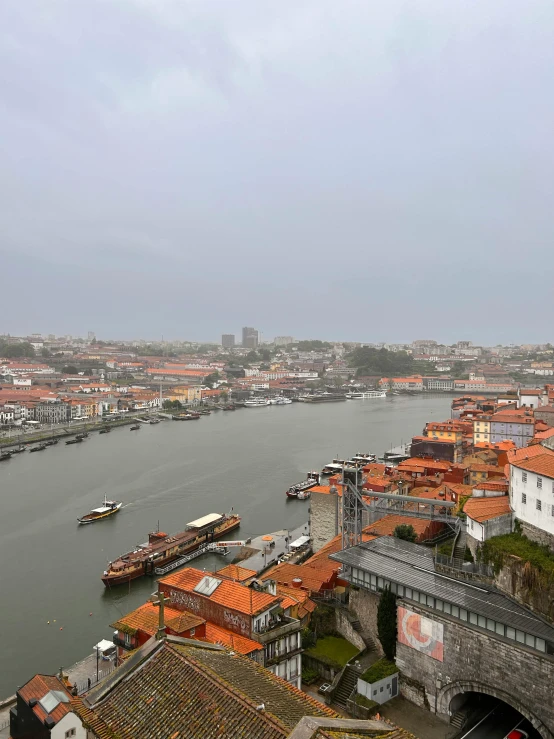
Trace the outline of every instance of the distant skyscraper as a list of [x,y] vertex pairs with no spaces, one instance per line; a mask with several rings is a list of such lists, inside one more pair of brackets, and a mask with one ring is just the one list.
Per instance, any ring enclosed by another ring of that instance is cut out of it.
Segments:
[[258,345],[259,339],[258,331],[254,328],[250,327],[243,327],[242,332],[242,346],[245,348],[256,349]]
[[233,334],[223,334],[222,337],[222,341],[221,341],[223,348],[229,349],[234,347],[235,345],[235,335]]
[[90,342],[94,342],[96,338],[95,336],[95,332],[93,331],[88,331],[88,341]]
[[273,342],[275,346],[284,346],[295,343],[294,342],[294,338],[291,336],[277,336],[279,337],[275,337],[274,342]]

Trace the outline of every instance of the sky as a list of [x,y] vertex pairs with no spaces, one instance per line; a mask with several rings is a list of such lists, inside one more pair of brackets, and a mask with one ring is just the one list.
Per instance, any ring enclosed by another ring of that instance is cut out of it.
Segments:
[[430,337],[448,343],[465,338],[481,344],[552,342],[554,235],[554,2],[544,0],[216,0],[2,0],[0,10],[0,334],[46,333],[84,335],[91,329],[99,338],[157,338],[213,341],[246,325],[258,327],[265,339],[280,335],[338,340],[401,342]]

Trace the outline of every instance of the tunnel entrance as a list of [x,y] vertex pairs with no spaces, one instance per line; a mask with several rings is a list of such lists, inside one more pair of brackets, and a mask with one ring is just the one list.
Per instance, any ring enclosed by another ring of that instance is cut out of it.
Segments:
[[462,739],[545,739],[533,725],[529,719],[513,706],[497,697],[481,692],[468,690],[454,695],[450,700],[449,709],[452,724],[461,730],[456,736]]

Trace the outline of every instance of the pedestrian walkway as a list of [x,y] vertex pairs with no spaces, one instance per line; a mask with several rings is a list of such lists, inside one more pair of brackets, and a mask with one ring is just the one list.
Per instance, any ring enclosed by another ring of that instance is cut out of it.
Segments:
[[241,561],[239,564],[244,567],[260,573],[271,565],[277,564],[279,557],[290,552],[290,544],[304,535],[308,535],[308,525],[307,523],[293,530],[280,530],[267,535],[254,538],[248,546],[249,549],[258,550],[250,557]]
[[457,732],[456,728],[445,723],[428,711],[399,696],[382,705],[379,709],[380,716],[411,733],[418,739],[453,739]]

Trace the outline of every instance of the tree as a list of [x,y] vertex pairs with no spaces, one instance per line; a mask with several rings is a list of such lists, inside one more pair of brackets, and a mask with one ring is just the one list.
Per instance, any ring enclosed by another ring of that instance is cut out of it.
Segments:
[[210,374],[204,378],[204,384],[211,388],[212,388],[214,384],[220,380],[220,373],[216,371],[216,372]]
[[163,401],[162,407],[166,410],[180,410],[182,409],[182,405],[180,401],[178,400],[173,400],[167,399]]
[[49,351],[46,347],[41,350],[41,355],[46,358],[52,356],[50,351]]
[[71,375],[78,374],[78,371],[76,367],[72,365],[69,365],[62,368],[62,373],[65,374],[69,374]]
[[0,357],[10,358],[27,357],[31,357],[35,356],[35,352],[33,346],[28,342],[9,343],[0,339]]
[[393,536],[399,539],[410,542],[415,543],[417,540],[417,534],[414,528],[411,524],[400,524],[394,529]]
[[271,353],[268,349],[264,349],[260,351],[260,352],[262,360],[267,362],[271,360]]
[[258,355],[255,350],[251,350],[246,356],[246,360],[255,362],[259,359]]
[[381,594],[378,607],[377,620],[377,624],[378,636],[386,658],[393,661],[396,653],[397,627],[397,617],[396,596],[390,589],[390,587],[386,587]]

